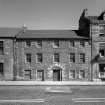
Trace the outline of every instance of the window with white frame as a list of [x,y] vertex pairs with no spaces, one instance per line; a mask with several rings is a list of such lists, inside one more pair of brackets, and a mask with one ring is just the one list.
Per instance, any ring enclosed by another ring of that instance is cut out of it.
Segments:
[[43,57],[42,53],[37,53],[36,56],[36,62],[38,63],[42,63],[43,61]]
[[70,47],[74,47],[75,45],[75,44],[74,40],[70,40],[69,43],[70,43]]
[[4,45],[3,41],[0,41],[0,54],[3,54],[4,52]]
[[31,70],[24,70],[24,74],[25,78],[26,79],[30,80],[31,78]]
[[4,72],[4,68],[3,63],[0,63],[0,74],[2,74],[3,76]]
[[84,40],[80,40],[80,46],[84,47],[85,45],[85,41]]
[[60,62],[60,57],[59,53],[54,53],[53,57],[53,61],[56,62]]
[[44,81],[44,70],[37,70],[37,80],[40,81]]
[[70,53],[70,62],[75,62],[75,53]]
[[31,45],[31,41],[30,40],[26,40],[26,47],[30,47]]
[[31,54],[30,53],[26,53],[26,62],[31,63]]
[[75,72],[76,74],[75,70],[70,70],[70,74],[69,75],[71,79],[75,79]]
[[53,48],[59,48],[59,40],[54,40],[53,43]]
[[85,53],[81,53],[79,54],[80,60],[80,62],[83,63],[85,62]]
[[85,78],[85,70],[80,70],[79,73],[79,78],[81,79]]
[[42,40],[37,40],[36,43],[36,47],[41,48],[42,46]]

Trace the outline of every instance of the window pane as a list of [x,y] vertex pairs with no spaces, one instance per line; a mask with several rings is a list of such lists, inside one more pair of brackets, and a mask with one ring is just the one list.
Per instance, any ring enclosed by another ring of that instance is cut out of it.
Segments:
[[53,46],[54,48],[58,48],[59,46],[59,40],[54,40],[53,42]]
[[42,53],[37,53],[37,62],[41,63],[43,60]]
[[3,74],[4,70],[3,69],[3,63],[0,63],[0,74]]
[[37,70],[37,80],[40,81],[44,81],[44,70]]
[[3,54],[4,47],[3,46],[3,41],[0,41],[0,54]]
[[75,62],[75,53],[70,53],[70,62]]
[[80,44],[83,48],[85,46],[85,42],[81,40],[80,43]]
[[38,47],[42,47],[42,41],[40,40],[39,39],[36,43],[37,48]]
[[54,62],[59,62],[59,53],[54,53]]
[[25,78],[27,79],[31,79],[31,70],[25,70]]
[[70,78],[74,79],[75,77],[75,70],[70,70]]
[[85,62],[85,54],[84,53],[80,53],[80,62]]
[[84,70],[80,70],[79,74],[79,78],[82,78],[80,79],[85,78],[85,71]]
[[27,40],[26,43],[26,44],[29,48],[31,45],[31,41]]
[[26,62],[31,62],[31,54],[27,53],[29,54],[26,54]]
[[71,40],[70,42],[70,46],[74,47],[75,45],[74,40]]

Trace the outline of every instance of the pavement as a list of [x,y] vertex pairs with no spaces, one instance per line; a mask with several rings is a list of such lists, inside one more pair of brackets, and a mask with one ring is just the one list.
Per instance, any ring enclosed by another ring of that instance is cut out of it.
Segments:
[[16,85],[17,87],[18,85],[25,86],[29,86],[27,85],[32,86],[30,85],[35,86],[33,85],[38,86],[54,86],[52,85],[57,86],[80,86],[78,85],[85,86],[89,86],[87,85],[92,86],[97,86],[95,85],[101,86],[105,86],[105,82],[99,81],[91,81],[93,82],[89,81],[59,81],[61,82],[55,81],[0,81],[0,86],[5,85],[10,86],[8,85],[12,86]]

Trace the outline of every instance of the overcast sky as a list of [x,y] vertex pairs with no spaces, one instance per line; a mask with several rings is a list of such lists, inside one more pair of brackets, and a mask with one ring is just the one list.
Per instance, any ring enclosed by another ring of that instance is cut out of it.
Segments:
[[105,11],[105,0],[0,0],[0,27],[22,27],[23,24],[26,24],[27,27],[31,29],[77,29],[78,27],[78,21],[81,14],[84,8],[87,8],[88,10],[88,15],[100,15],[100,14],[104,9]]

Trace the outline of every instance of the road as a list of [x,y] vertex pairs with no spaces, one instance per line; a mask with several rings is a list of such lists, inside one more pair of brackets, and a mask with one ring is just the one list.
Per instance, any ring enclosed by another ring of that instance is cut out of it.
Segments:
[[0,105],[105,105],[105,86],[0,86]]

